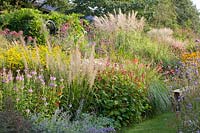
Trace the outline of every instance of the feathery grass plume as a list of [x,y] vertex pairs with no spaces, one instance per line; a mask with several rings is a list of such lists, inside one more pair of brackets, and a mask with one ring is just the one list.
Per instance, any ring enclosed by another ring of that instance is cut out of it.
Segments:
[[121,10],[120,8],[118,14],[114,9],[114,14],[108,13],[108,14],[101,17],[95,17],[94,19],[94,23],[95,25],[98,29],[107,31],[112,32],[117,30],[134,31],[142,31],[145,24],[145,22],[143,17],[139,19],[137,17],[137,12],[132,11],[127,14],[123,14]]
[[69,75],[68,80],[69,78],[69,84],[78,78],[78,83],[81,84],[83,79],[84,81],[86,77],[88,79],[89,87],[90,89],[93,85],[94,81],[98,68],[96,66],[95,68],[94,51],[94,47],[93,47],[89,58],[87,60],[86,55],[82,60],[81,55],[81,54],[78,48],[72,51],[70,61]]
[[172,30],[169,28],[163,28],[159,29],[153,29],[151,30],[147,33],[149,37],[156,41],[160,42],[158,43],[163,43],[168,45],[172,47],[173,48],[179,49],[180,50],[184,50],[185,48],[185,43],[177,40],[173,38],[173,30]]

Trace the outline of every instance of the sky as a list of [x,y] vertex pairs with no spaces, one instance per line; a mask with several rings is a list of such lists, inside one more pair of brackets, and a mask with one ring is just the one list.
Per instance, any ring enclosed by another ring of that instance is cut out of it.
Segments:
[[193,2],[196,6],[199,11],[200,9],[200,0],[192,0]]

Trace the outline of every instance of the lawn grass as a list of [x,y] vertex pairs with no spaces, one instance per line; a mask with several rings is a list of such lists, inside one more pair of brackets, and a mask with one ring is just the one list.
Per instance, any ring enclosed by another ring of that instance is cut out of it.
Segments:
[[175,113],[169,112],[170,113],[165,113],[155,117],[155,118],[145,121],[135,126],[130,128],[124,129],[123,133],[175,133],[177,132],[176,117]]

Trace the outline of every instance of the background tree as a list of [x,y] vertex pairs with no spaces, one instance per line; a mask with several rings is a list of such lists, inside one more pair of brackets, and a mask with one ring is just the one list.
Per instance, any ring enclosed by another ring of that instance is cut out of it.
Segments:
[[176,26],[177,24],[177,17],[175,7],[172,0],[159,0],[157,4],[156,6],[155,4],[153,19],[153,25],[155,25],[157,27],[168,27],[172,28]]
[[196,6],[194,6],[191,0],[173,0],[174,6],[175,4],[175,8],[177,15],[177,23],[184,28],[190,28],[194,30],[196,32],[200,32],[200,14],[197,9]]
[[48,5],[54,7],[56,7],[58,11],[60,11],[67,10],[70,6],[71,5],[69,1],[70,0],[41,0],[41,1],[40,5],[34,6],[37,1],[38,0],[0,0],[0,10],[10,10],[24,8],[32,8],[41,9],[43,6]]

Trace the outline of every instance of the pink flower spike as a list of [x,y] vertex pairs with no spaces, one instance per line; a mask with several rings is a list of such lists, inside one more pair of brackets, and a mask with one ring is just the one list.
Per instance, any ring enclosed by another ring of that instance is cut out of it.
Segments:
[[29,93],[33,93],[33,91],[31,87],[28,91]]
[[19,35],[23,35],[23,31],[20,30],[18,33]]
[[28,36],[28,41],[32,41],[34,39],[30,36]]
[[31,73],[32,75],[36,75],[38,73],[36,71],[32,71]]
[[28,77],[26,78],[31,78],[33,77],[29,74],[25,75]]

